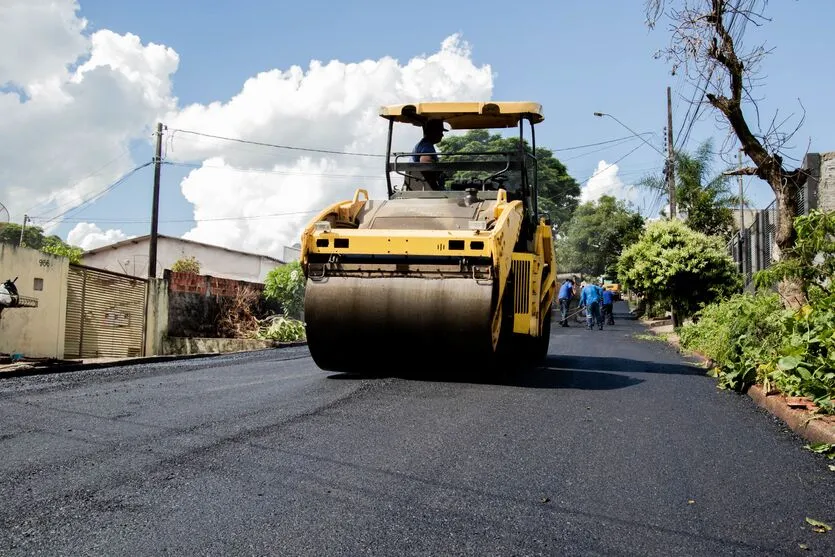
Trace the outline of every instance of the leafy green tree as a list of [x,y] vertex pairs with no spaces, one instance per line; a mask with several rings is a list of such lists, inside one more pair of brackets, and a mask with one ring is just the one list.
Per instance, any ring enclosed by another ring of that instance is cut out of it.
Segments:
[[727,254],[723,241],[719,238],[694,231],[678,220],[667,221],[650,222],[638,241],[624,250],[617,263],[618,276],[627,289],[652,300],[669,304],[672,309],[674,325],[678,326],[680,320],[693,314],[704,305],[739,290],[741,286],[741,278],[731,257]]
[[57,241],[52,238],[47,238],[40,250],[42,252],[54,255],[66,257],[69,259],[70,263],[77,264],[81,262],[83,252],[83,248],[74,247],[59,240]]
[[[68,257],[71,263],[79,263],[83,252],[81,248],[68,244],[56,235],[45,236],[42,228],[37,226],[26,226],[23,236],[23,246],[38,250],[55,255]],[[21,238],[21,230],[22,226],[14,223],[8,223],[0,227],[0,243],[5,243],[19,246]]]
[[[721,173],[711,176],[711,161],[713,154],[713,141],[709,139],[698,146],[693,155],[680,150],[675,153],[676,199],[678,210],[686,214],[685,223],[694,230],[710,235],[716,235],[729,239],[734,229],[734,221],[732,207],[739,205],[739,197],[731,193],[730,184],[730,176]],[[668,190],[666,178],[662,176],[649,176],[639,182],[640,186],[666,194]]]
[[187,256],[179,259],[172,264],[171,270],[180,273],[185,273],[200,274],[200,262],[193,256]]
[[300,315],[304,307],[305,279],[301,266],[298,260],[272,269],[268,274],[265,281],[264,295],[267,299],[276,301],[281,304],[286,316],[295,318]]
[[[556,158],[551,150],[538,146],[536,150],[539,194],[539,209],[550,214],[554,227],[558,229],[568,221],[579,202],[580,186],[574,178],[568,175],[566,167]],[[499,134],[490,134],[488,130],[477,129],[458,136],[448,136],[437,146],[442,153],[465,152],[504,152],[518,150],[519,137],[504,137]],[[523,146],[530,150],[530,145],[524,140]]]
[[584,203],[577,208],[557,241],[558,266],[562,272],[575,272],[595,276],[614,273],[617,260],[624,247],[637,241],[643,229],[644,219],[640,214],[630,209],[626,203],[611,196],[602,196],[598,201]]

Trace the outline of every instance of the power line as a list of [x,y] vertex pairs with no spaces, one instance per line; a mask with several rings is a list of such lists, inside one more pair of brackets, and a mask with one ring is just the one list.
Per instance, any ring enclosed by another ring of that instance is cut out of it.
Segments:
[[291,176],[308,176],[346,178],[356,178],[385,180],[385,176],[361,175],[329,173],[298,172],[261,169],[248,169],[225,166],[209,165],[198,163],[189,163],[181,161],[163,161],[163,164],[174,166],[200,169],[204,168],[218,170],[223,170],[246,173],[254,173],[273,174]]
[[189,130],[177,129],[172,128],[168,130],[174,133],[181,133],[221,140],[245,144],[296,151],[312,152],[328,154],[382,158],[386,155],[379,154],[341,151],[325,149],[302,147],[269,143],[251,140],[227,137]]
[[[33,217],[44,221],[43,224],[46,225],[57,221],[71,212],[79,210],[96,200],[123,183],[130,177],[141,169],[151,165],[154,162],[148,162],[136,167],[109,185],[81,202],[77,205],[53,217]],[[66,206],[67,204],[62,205]]]
[[604,168],[600,170],[595,172],[590,176],[578,184],[581,186],[587,182],[592,178],[604,172],[633,153],[645,144],[641,143],[630,151]]
[[[180,219],[161,219],[157,222],[164,223],[180,223],[229,221],[248,220],[279,218],[294,216],[308,215],[321,212],[321,209],[313,210],[276,213],[257,215],[204,218]],[[79,218],[74,218],[62,219],[66,222],[85,222],[94,220],[98,223],[119,224],[146,224],[150,223],[150,219],[114,218],[105,218],[89,217],[85,219]]]
[[642,132],[642,133],[604,141],[582,145],[575,146],[562,148],[552,149],[550,150],[555,152],[575,150],[583,148],[596,146],[619,142],[626,140],[634,139],[635,135],[639,136],[646,135],[653,135],[653,132]]
[[[358,156],[378,158],[385,158],[383,154],[344,151],[269,143],[265,142],[223,136],[190,130],[171,128],[167,129],[173,133],[181,133],[214,139],[258,146],[289,150],[353,156]],[[580,145],[550,149],[549,150],[553,152],[557,152],[568,151],[620,142],[631,139],[635,136],[653,135],[653,132],[643,132],[628,136],[592,143]]]
[[[101,173],[106,168],[121,158],[125,155],[130,153],[132,149],[128,147],[124,147],[119,154],[100,167],[86,175],[82,178],[76,181],[75,186],[86,180]],[[46,209],[51,200],[48,200],[37,204],[28,209],[25,213],[29,214],[34,212],[39,209]]]

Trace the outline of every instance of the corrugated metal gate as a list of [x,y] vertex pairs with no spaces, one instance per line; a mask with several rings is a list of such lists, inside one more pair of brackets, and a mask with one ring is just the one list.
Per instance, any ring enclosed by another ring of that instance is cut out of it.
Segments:
[[65,343],[65,358],[122,357],[142,356],[144,341],[145,308],[147,280],[78,265],[70,265],[68,277],[67,308]]

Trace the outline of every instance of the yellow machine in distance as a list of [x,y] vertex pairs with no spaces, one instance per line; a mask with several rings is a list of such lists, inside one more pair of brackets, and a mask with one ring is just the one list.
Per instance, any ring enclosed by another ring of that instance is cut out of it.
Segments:
[[[552,305],[556,288],[556,272],[552,232],[548,216],[538,214],[534,125],[544,121],[540,104],[524,102],[434,102],[381,107],[380,115],[389,122],[386,156],[387,199],[370,199],[366,189],[358,189],[352,198],[324,208],[302,232],[300,261],[306,277],[305,318],[309,350],[318,366],[324,370],[349,371],[398,367],[425,360],[437,366],[446,362],[476,370],[501,360],[504,364],[539,362],[547,355]],[[518,148],[509,152],[438,153],[437,162],[420,162],[418,153],[394,153],[391,149],[394,125],[422,126],[431,120],[442,121],[452,129],[517,128],[519,132]],[[532,149],[524,148],[525,121],[530,125]],[[446,177],[442,190],[433,178]]]

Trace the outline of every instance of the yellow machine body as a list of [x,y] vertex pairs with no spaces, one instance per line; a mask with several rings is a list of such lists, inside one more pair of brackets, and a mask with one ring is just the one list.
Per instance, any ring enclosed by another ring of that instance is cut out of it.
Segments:
[[[352,199],[331,204],[312,219],[302,233],[300,261],[306,276],[305,315],[308,343],[317,366],[332,371],[359,371],[367,367],[397,367],[412,361],[426,360],[476,366],[492,363],[501,355],[541,360],[547,352],[552,305],[556,290],[556,271],[552,233],[546,218],[533,213],[531,197],[537,193],[527,186],[526,156],[519,154],[523,183],[511,191],[494,182],[480,181],[480,186],[437,191],[423,189],[391,191],[388,199],[369,199],[367,190],[358,188]],[[451,125],[466,123],[466,127],[520,125],[521,120],[542,121],[538,106],[530,103],[432,103],[382,108],[381,114],[393,123],[408,118],[440,118]],[[398,163],[388,163],[387,170],[407,172],[422,168],[421,163]],[[494,177],[493,167],[513,167],[515,163],[483,164]],[[464,166],[469,173],[483,166],[477,161]],[[448,168],[461,170],[454,162]]]

